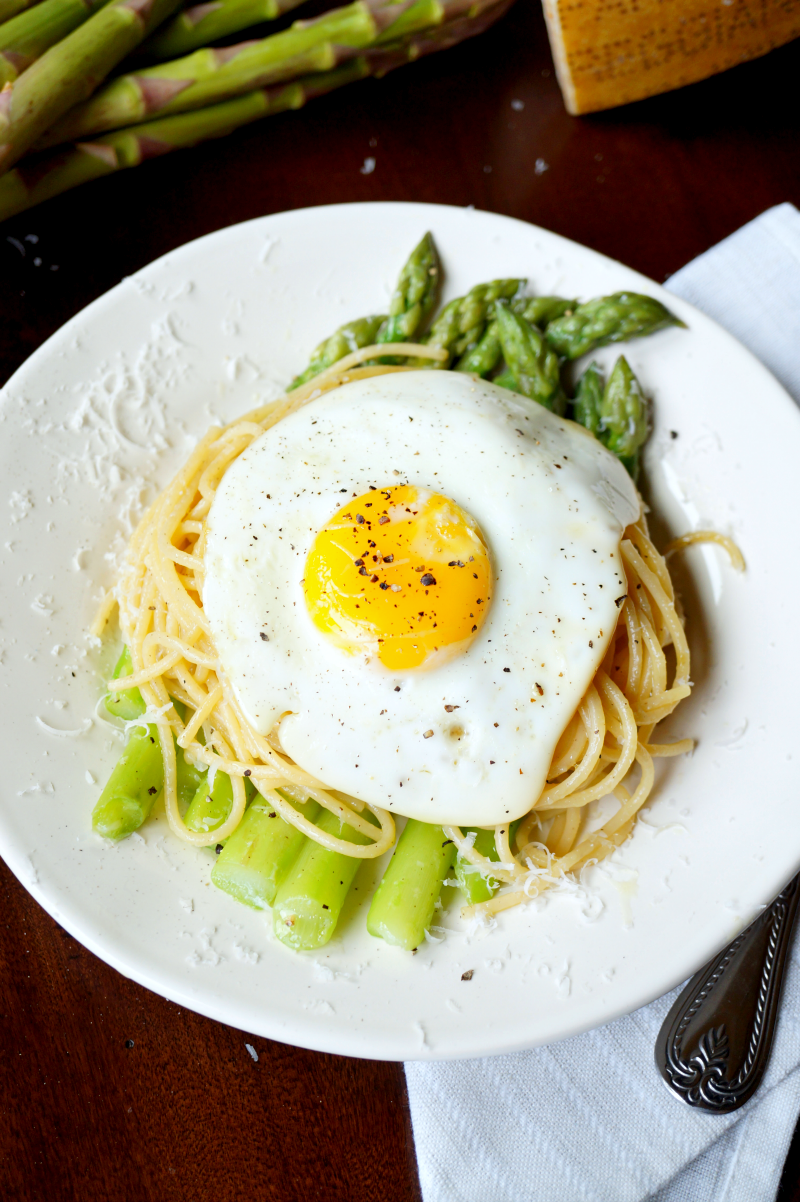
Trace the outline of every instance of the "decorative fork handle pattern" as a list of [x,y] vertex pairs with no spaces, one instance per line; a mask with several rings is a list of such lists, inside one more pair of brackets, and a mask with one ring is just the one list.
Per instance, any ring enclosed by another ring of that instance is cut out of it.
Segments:
[[688,1105],[722,1114],[740,1108],[755,1092],[765,1071],[773,1039],[787,957],[800,899],[800,874],[791,881],[771,905],[725,949],[693,976],[670,1010],[655,1044],[655,1065],[672,1093]]

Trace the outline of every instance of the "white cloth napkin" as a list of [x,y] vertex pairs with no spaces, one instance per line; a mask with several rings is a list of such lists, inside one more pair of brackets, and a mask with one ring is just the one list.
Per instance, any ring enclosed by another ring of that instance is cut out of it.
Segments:
[[[764,1082],[754,1099],[734,1115],[719,1116],[691,1109],[671,1096],[657,1076],[653,1062],[654,1040],[679,990],[606,1027],[551,1046],[500,1057],[437,1063],[412,1062],[405,1067],[423,1202],[679,1202],[773,1202],[800,1107],[800,949],[795,949],[790,963],[772,1058]],[[666,286],[717,320],[762,359],[800,404],[800,212],[785,203],[766,212],[679,271]]]

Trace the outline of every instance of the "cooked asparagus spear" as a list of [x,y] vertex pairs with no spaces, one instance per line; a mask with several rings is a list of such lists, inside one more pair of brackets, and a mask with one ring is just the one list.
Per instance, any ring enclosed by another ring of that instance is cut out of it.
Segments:
[[183,55],[261,22],[272,20],[298,6],[303,0],[215,0],[215,3],[203,3],[189,7],[167,22],[142,48],[144,54],[162,61]]
[[[448,350],[451,359],[434,364],[438,368],[446,368],[453,358],[461,357],[479,342],[489,321],[494,318],[494,303],[498,298],[511,299],[525,281],[517,279],[502,279],[474,286],[465,296],[457,298],[447,304],[422,340],[426,344]],[[420,366],[431,366],[431,360],[409,360],[409,365]]]
[[455,861],[456,849],[440,827],[409,819],[399,839],[393,856],[373,897],[367,919],[368,932],[406,950],[413,950],[424,941],[425,932],[429,929],[444,880]]
[[529,322],[543,328],[550,322],[564,315],[572,312],[577,306],[577,300],[571,300],[555,296],[541,296],[529,298],[519,298],[510,305],[513,311],[524,317]]
[[[189,806],[184,817],[184,822],[188,829],[194,831],[207,832],[215,830],[227,820],[233,804],[233,790],[230,776],[223,772],[217,771],[211,784],[207,772],[202,772],[189,798]],[[245,780],[244,785],[248,804],[254,797],[256,790],[249,780]],[[179,797],[182,801],[181,791],[179,771]],[[183,761],[189,769],[189,761],[183,757]]]
[[634,479],[638,477],[639,463],[639,452],[647,440],[649,419],[648,404],[637,378],[624,357],[620,356],[617,360],[606,385],[600,407],[600,437],[610,450],[618,456]]
[[649,407],[638,380],[624,357],[620,355],[604,387],[602,372],[596,363],[591,363],[579,380],[574,401],[574,418],[617,455],[635,481],[639,468],[639,452],[647,440],[649,429]]
[[414,249],[403,267],[391,300],[389,315],[376,335],[376,343],[405,342],[410,341],[421,333],[427,320],[435,306],[440,282],[440,261],[431,235],[428,231]]
[[163,764],[157,726],[151,723],[146,729],[137,728],[132,732],[123,754],[114,769],[93,810],[92,825],[95,832],[107,838],[120,840],[138,829],[149,815],[156,799],[163,788]]
[[[459,853],[456,858],[455,874],[469,905],[488,900],[496,893],[500,883],[495,877],[485,876],[479,867],[473,865]],[[492,861],[499,860],[493,831],[466,827],[464,834],[468,834],[475,829],[475,839],[473,845],[476,851]]]
[[[273,904],[277,890],[291,868],[307,839],[297,828],[284,821],[266,801],[259,799],[251,805],[240,825],[227,841],[216,862],[211,874],[211,882],[241,902],[258,909],[265,909]],[[320,808],[316,802],[310,801],[304,804],[292,803],[310,821],[316,821]]]
[[385,314],[361,318],[345,324],[338,329],[327,339],[320,343],[314,351],[306,369],[289,384],[289,390],[296,388],[326,369],[351,352],[374,343],[378,331],[386,318]]
[[192,113],[179,114],[102,136],[91,142],[40,155],[0,177],[0,221],[78,185],[125,168],[136,166],[147,159],[227,134],[262,117],[303,106],[307,101],[366,76],[380,76],[423,55],[447,48],[484,31],[508,9],[511,0],[499,0],[491,5],[475,0],[477,12],[395,45],[379,46],[339,68],[303,78],[291,84],[271,89],[261,89]]
[[578,382],[573,403],[573,417],[575,421],[583,426],[592,434],[599,438],[600,412],[603,397],[604,383],[603,373],[597,363],[592,362],[581,376]]
[[[321,947],[332,938],[343,905],[362,860],[329,850],[307,838],[288,874],[278,888],[274,903],[274,932],[280,940],[296,950],[309,950]],[[325,809],[317,824],[319,829],[353,843],[364,844],[369,841],[367,837],[340,821],[336,815]]]
[[[193,111],[246,92],[308,73],[332,70],[341,60],[353,57],[351,51],[373,45],[398,10],[397,0],[356,0],[348,6],[332,10],[314,21],[296,21],[289,30],[258,40],[220,49],[205,48],[179,60],[118,77],[58,121],[37,143],[37,150],[71,141],[82,141],[108,130],[125,127],[154,116]],[[419,10],[420,19],[427,22],[430,15],[427,9]]]
[[503,354],[509,370],[516,381],[516,390],[555,412],[562,415],[566,407],[566,398],[560,383],[558,357],[548,346],[540,330],[513,312],[506,304],[497,304],[496,309],[496,318]]
[[180,0],[150,0],[145,5],[138,0],[113,0],[97,12],[61,41],[51,47],[0,96],[0,172],[8,170],[36,141],[43,133],[69,109],[89,96],[97,85],[146,35],[177,8]]
[[[145,712],[146,706],[138,688],[117,692],[110,692],[106,698],[105,703],[106,709],[113,715],[125,721],[131,720],[138,717]],[[113,673],[112,679],[116,679],[130,675],[134,671],[128,646],[124,646]]]
[[[502,347],[496,321],[490,321],[476,343],[466,349],[461,358],[455,366],[455,370],[477,374],[487,378],[502,360]],[[510,307],[513,312],[533,324],[541,326],[573,308],[578,303],[558,297],[520,297],[511,300]],[[513,373],[504,373],[502,378],[494,381],[502,386],[515,388]]]
[[602,345],[648,335],[670,325],[684,326],[683,322],[678,319],[657,300],[644,295],[626,291],[594,299],[578,306],[571,314],[559,317],[547,324],[546,337],[551,347],[563,358],[573,360]]
[[0,25],[0,89],[5,85],[12,82],[50,47],[57,43],[85,21],[93,12],[107,4],[110,0],[45,0],[40,3]]

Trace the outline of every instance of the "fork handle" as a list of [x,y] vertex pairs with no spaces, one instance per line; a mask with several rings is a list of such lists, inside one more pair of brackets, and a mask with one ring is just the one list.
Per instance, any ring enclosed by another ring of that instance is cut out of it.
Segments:
[[690,1106],[722,1114],[738,1109],[752,1096],[762,1079],[771,1050],[786,962],[800,899],[800,877],[799,873],[764,912],[730,944],[692,977],[672,1007],[660,1031],[655,1046],[655,1065],[672,1093]]

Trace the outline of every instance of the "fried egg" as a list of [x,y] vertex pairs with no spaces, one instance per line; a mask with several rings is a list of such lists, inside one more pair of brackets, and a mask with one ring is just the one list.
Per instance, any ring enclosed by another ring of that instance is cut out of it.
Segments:
[[614,630],[626,585],[619,546],[622,531],[641,511],[637,492],[620,462],[582,428],[505,389],[460,372],[424,371],[389,374],[348,384],[313,400],[262,435],[229,467],[218,488],[207,522],[203,602],[224,674],[250,723],[262,735],[276,728],[281,746],[294,761],[332,788],[422,821],[487,826],[512,820],[528,811],[542,790],[556,743],[597,671]]

